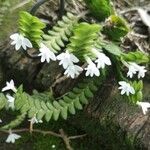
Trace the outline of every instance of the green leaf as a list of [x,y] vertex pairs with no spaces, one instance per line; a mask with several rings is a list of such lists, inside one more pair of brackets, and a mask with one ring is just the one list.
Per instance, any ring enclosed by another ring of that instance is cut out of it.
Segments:
[[82,106],[79,100],[79,98],[76,98],[74,101],[75,108],[78,108],[76,109],[82,110]]
[[26,103],[26,105],[25,103],[21,109],[21,112],[24,113],[26,113],[30,108],[28,103]]
[[74,115],[76,112],[75,113],[75,108],[74,103],[71,103],[68,107],[69,112]]
[[93,93],[91,92],[89,87],[88,86],[85,90],[85,96],[88,98],[92,98],[93,97]]
[[0,94],[0,110],[4,108],[6,104],[6,100],[5,96],[1,93]]
[[138,93],[137,91],[136,98],[136,103],[138,101],[142,101],[143,97],[143,94],[140,90]]
[[48,34],[44,34],[43,36],[44,40],[43,42],[48,48],[57,53],[57,52],[61,51],[62,47],[65,47],[65,42],[69,41],[69,37],[73,34],[72,33],[74,27],[77,23],[79,18],[78,17],[73,15],[69,13],[67,13],[67,15],[62,18],[63,20],[57,22],[56,26],[53,27],[52,30],[50,30],[49,29]]
[[34,107],[32,107],[28,112],[28,117],[31,118],[35,116],[37,112],[36,108]]
[[144,63],[148,63],[150,61],[148,56],[149,55],[140,51],[134,51],[136,52],[123,53],[122,55],[122,59],[128,62],[134,62],[138,64]]
[[113,13],[113,8],[111,4],[111,1],[109,0],[84,0],[87,5],[87,6],[90,10],[90,11],[94,17],[100,21],[103,21]]
[[66,120],[67,118],[68,112],[66,111],[68,111],[67,107],[65,107],[61,109],[61,114],[62,118]]
[[39,112],[36,114],[36,116],[37,120],[41,120],[45,114],[46,111],[42,109],[41,109],[37,111]]
[[49,122],[53,114],[53,111],[48,110],[45,115],[45,119],[48,123]]
[[[48,92],[40,93],[39,92],[34,90],[32,95],[26,94],[28,93],[23,92],[22,86],[19,88],[15,96],[15,108],[21,112],[21,113],[26,114],[27,112],[28,117],[31,118],[35,116],[36,114],[37,119],[40,120],[44,118],[48,122],[53,116],[53,119],[57,121],[61,115],[62,119],[67,119],[68,115],[68,113],[73,114],[75,114],[77,109],[81,110],[83,108],[82,104],[88,104],[88,100],[93,97],[94,92],[98,89],[97,87],[102,83],[103,77],[103,73],[102,75],[99,79],[99,77],[91,78],[87,78],[82,81],[82,83],[80,83],[71,91],[67,93],[59,99],[55,100],[52,93]],[[0,93],[0,101],[1,107],[5,107],[6,105],[6,99],[4,95]],[[10,124],[13,126],[18,125],[17,121]],[[141,83],[138,84],[141,85]]]
[[6,125],[2,127],[1,128],[1,129],[6,130],[12,129],[20,125],[24,120],[26,116],[26,113],[24,113],[22,114],[17,116],[15,120],[12,121]]
[[101,26],[97,24],[89,24],[84,22],[82,23],[81,23],[74,27],[73,34],[73,35],[70,39],[69,38],[70,42],[67,46],[67,50],[72,53],[79,58],[82,62],[85,58],[85,55],[89,57],[93,57],[94,58],[95,56],[92,51],[93,46],[95,46],[96,40],[97,40],[99,36],[98,33],[100,32]]
[[141,91],[143,88],[143,81],[141,80],[139,81],[138,81],[134,87],[135,87],[136,91]]
[[122,52],[119,46],[118,46],[113,43],[105,43],[107,44],[103,44],[102,46],[104,49],[105,50],[110,53],[116,56],[121,56]]
[[60,110],[54,109],[53,116],[53,118],[56,122],[58,119],[60,114]]
[[142,94],[143,86],[143,81],[141,80],[139,81],[135,81],[132,83],[131,84],[131,85],[134,89],[135,90],[135,94],[130,96],[129,98],[130,102],[134,103],[135,105],[138,101],[142,101],[143,97],[143,92]]
[[30,40],[31,41],[33,45],[38,46],[42,39],[43,31],[41,30],[45,28],[45,24],[40,21],[40,19],[36,18],[38,17],[33,16],[30,14],[24,11],[22,11],[21,13],[20,11],[19,27],[20,33]]
[[85,96],[84,91],[80,96],[79,98],[82,103],[84,104],[88,104],[88,101],[86,97]]
[[114,41],[121,41],[121,38],[125,36],[130,30],[128,25],[126,21],[127,20],[123,20],[125,19],[121,17],[116,15],[111,15],[108,19],[105,24],[107,24],[103,27],[103,31],[102,32],[107,35],[108,38]]

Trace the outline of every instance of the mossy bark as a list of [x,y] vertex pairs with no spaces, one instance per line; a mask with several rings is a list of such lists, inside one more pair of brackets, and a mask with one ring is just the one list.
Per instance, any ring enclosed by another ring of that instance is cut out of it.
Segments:
[[[89,105],[85,107],[83,115],[78,115],[72,118],[69,122],[77,126],[82,130],[86,131],[90,135],[94,137],[98,137],[98,136],[106,138],[113,138],[111,137],[107,137],[107,133],[112,133],[112,136],[116,134],[117,130],[121,131],[121,136],[123,136],[131,141],[132,141],[132,145],[138,147],[136,148],[142,150],[146,149],[150,149],[150,120],[148,115],[144,116],[141,110],[136,106],[131,105],[125,100],[117,94],[116,86],[113,86],[113,82],[112,78],[108,78],[108,83],[101,88],[99,90]],[[49,64],[41,64],[39,60],[33,60],[26,57],[20,52],[16,52],[13,48],[9,46],[9,39],[4,42],[0,48],[0,83],[2,83],[3,81],[10,80],[12,77],[18,85],[23,83],[26,90],[30,92],[31,90],[35,88],[41,91],[46,90],[51,87],[56,80],[63,75],[63,70],[57,63],[53,62]],[[53,88],[57,96],[62,94],[73,87],[76,81],[75,79],[72,83],[72,79],[67,79],[58,84],[56,84]],[[145,86],[143,93],[145,94],[145,101],[149,100],[149,94],[150,90],[149,80],[147,80]]]

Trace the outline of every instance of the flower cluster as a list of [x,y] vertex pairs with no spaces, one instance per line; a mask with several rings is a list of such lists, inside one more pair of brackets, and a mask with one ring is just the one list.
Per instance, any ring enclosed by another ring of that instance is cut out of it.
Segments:
[[14,34],[9,37],[13,40],[11,44],[11,45],[15,45],[15,49],[18,50],[22,47],[25,51],[27,48],[28,46],[28,48],[32,48],[32,44],[29,40],[29,39],[26,38],[22,35],[17,33]]
[[[14,81],[12,80],[9,81],[11,82],[6,82],[6,85],[3,89],[2,87],[2,92],[4,92],[10,90],[14,92],[15,94],[17,91],[17,90],[14,84]],[[6,97],[8,101],[7,100],[8,104],[8,108],[11,108],[13,110],[15,108],[14,104],[15,98],[12,96],[8,94],[6,94]]]
[[[39,52],[38,56],[41,57],[41,61],[42,63],[46,61],[48,64],[51,60],[54,61],[58,60],[60,65],[65,69],[64,74],[65,75],[74,79],[75,77],[79,76],[82,71],[85,70],[85,76],[89,76],[91,77],[96,76],[100,76],[100,69],[104,69],[106,65],[109,66],[112,64],[110,58],[104,54],[102,50],[96,48],[92,48],[91,51],[94,57],[90,58],[90,57],[84,54],[84,56],[86,63],[86,67],[84,68],[78,65],[81,61],[75,55],[68,50],[59,54],[56,56],[54,52],[45,45],[42,43],[40,43],[39,48]],[[144,78],[147,71],[144,66],[139,65],[134,62],[125,62],[124,60],[123,64],[127,67],[128,67],[127,77],[132,78],[136,73],[138,77],[138,79],[143,78]],[[25,51],[27,48],[32,48],[32,44],[27,38],[23,37],[23,35],[16,33],[10,36],[10,38],[14,41],[10,44],[15,45],[15,46],[16,51],[22,47]],[[121,90],[121,95],[126,95],[128,96],[136,94],[136,91],[133,86],[129,83],[124,81],[120,81],[119,84],[120,85],[118,89]],[[12,80],[10,83],[6,82],[7,86],[2,89],[2,91],[10,90],[10,89],[15,92],[17,91]],[[143,113],[146,114],[147,110],[150,106],[149,107],[149,103],[139,102],[138,101],[137,105],[141,106],[143,110]],[[8,100],[9,104],[8,106],[13,109],[14,107],[14,99],[11,95],[6,95],[6,96]],[[34,124],[39,122],[34,116],[30,121]]]
[[137,102],[137,105],[141,107],[144,115],[146,115],[147,112],[150,107],[150,103],[148,102]]
[[9,130],[9,134],[6,140],[6,143],[15,143],[15,140],[19,139],[20,137],[21,139],[21,136],[17,134],[11,132],[13,131]]
[[[17,90],[15,86],[14,82],[11,78],[10,82],[6,82],[6,85],[3,89],[2,87],[2,92],[5,92],[10,90],[14,92],[15,94],[17,91]],[[11,130],[9,130],[9,135],[6,140],[7,143],[15,143],[15,140],[19,139],[21,136],[14,133],[13,134]],[[6,96],[8,104],[8,108],[11,108],[13,111],[15,109],[14,102],[15,102],[15,98],[12,96],[8,94],[6,94]]]
[[145,73],[148,71],[145,69],[145,66],[141,66],[133,62],[130,62],[128,66],[129,70],[127,74],[127,77],[133,78],[133,74],[134,76],[137,72],[138,74],[138,78],[141,79],[139,78],[144,78],[145,77]]
[[74,78],[80,74],[81,71],[82,73],[83,69],[79,66],[75,64],[79,62],[79,60],[76,56],[72,54],[67,51],[63,53],[62,53],[57,56],[57,60],[61,61],[59,63],[59,65],[62,65],[64,69],[66,69],[65,73],[63,73],[69,77],[70,76],[72,78]]
[[[15,86],[14,82],[11,78],[10,82],[6,82],[6,85],[3,89],[2,87],[2,92],[5,92],[9,90],[13,91],[15,94],[17,91],[17,90]],[[20,138],[21,138],[21,136],[14,133],[12,133],[11,128],[9,131],[9,135],[6,140],[7,143],[15,143],[15,139],[16,140]],[[9,94],[6,94],[6,96],[8,104],[8,108],[11,108],[13,111],[15,108],[15,104],[14,106],[15,98]],[[36,117],[32,117],[34,118],[29,119],[30,123],[33,124],[37,123],[41,123],[44,121],[40,120],[36,120],[38,119]],[[0,120],[0,124],[2,122],[1,118]]]
[[6,86],[2,89],[2,92],[9,91],[7,90],[12,90],[13,92],[17,92],[17,90],[14,84],[14,81],[12,79],[10,82],[6,82]]
[[[39,52],[38,56],[41,57],[41,61],[42,63],[46,61],[48,64],[50,61],[51,60],[56,61],[56,60],[60,61],[58,65],[62,65],[65,70],[64,75],[65,75],[74,79],[76,77],[83,71],[83,68],[76,64],[79,63],[79,59],[73,54],[68,51],[62,53],[57,56],[55,56],[54,52],[47,47],[42,43],[40,43],[40,49],[39,47],[40,54]],[[89,65],[85,68],[86,72],[86,76],[91,76],[92,78],[95,74],[95,76],[100,76],[100,72],[99,70],[100,68],[104,69],[105,67],[105,65],[111,65],[111,62],[109,58],[105,54],[98,51],[98,50],[94,48],[90,51],[96,56],[96,58],[95,62],[91,62],[93,61],[88,57],[85,56],[86,61],[88,64]],[[28,39],[17,33],[14,34],[9,37],[13,40],[12,44],[15,45],[16,50],[17,50],[22,47],[25,51],[27,48],[27,47],[31,48],[32,46],[31,42]]]
[[55,52],[53,52],[42,43],[40,45],[40,50],[39,48],[40,53],[41,54],[37,55],[41,57],[41,62],[43,62],[47,61],[48,64],[50,61],[51,60],[56,61],[56,57],[54,53]]
[[37,120],[37,119],[34,115],[34,117],[28,120],[28,122],[29,120],[31,124],[34,124],[37,123],[35,124],[42,123],[44,122],[41,120]]
[[128,97],[129,95],[130,94],[135,94],[135,91],[133,87],[128,83],[124,81],[120,81],[119,83],[120,87],[118,89],[122,90],[121,91],[121,95],[126,94]]
[[85,57],[86,60],[88,64],[87,68],[85,68],[86,72],[86,76],[91,76],[92,78],[95,74],[95,76],[100,76],[100,72],[99,70],[100,68],[103,69],[105,68],[105,64],[106,65],[110,66],[111,65],[111,61],[110,61],[109,57],[108,57],[103,53],[98,51],[98,50],[94,48],[92,49],[93,55],[94,53],[96,57],[95,64],[89,57]]

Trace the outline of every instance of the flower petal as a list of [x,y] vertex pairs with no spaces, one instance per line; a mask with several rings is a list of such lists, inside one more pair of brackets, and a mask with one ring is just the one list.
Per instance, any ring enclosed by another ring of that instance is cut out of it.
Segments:
[[25,38],[23,40],[23,44],[28,47],[31,48],[33,47],[32,44],[29,39]]

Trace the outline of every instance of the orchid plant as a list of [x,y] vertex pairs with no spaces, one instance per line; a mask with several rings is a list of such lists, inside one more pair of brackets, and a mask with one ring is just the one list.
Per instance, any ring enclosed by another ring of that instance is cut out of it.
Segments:
[[[41,63],[52,63],[52,61],[58,61],[64,70],[64,77],[75,79],[81,75],[85,76],[85,81],[73,89],[67,96],[65,94],[61,99],[53,101],[53,103],[40,100],[35,101],[34,98],[23,91],[22,86],[16,88],[13,80],[6,82],[6,86],[2,90],[2,92],[8,92],[10,89],[14,94],[12,95],[8,94],[0,96],[0,100],[2,104],[0,107],[1,110],[6,105],[13,110],[19,110],[23,114],[19,120],[16,125],[20,124],[27,114],[28,115],[31,127],[36,123],[43,123],[42,119],[45,115],[45,120],[49,121],[53,115],[54,120],[58,119],[60,115],[65,119],[67,119],[67,113],[75,114],[75,109],[82,109],[82,104],[87,104],[89,99],[93,97],[99,86],[113,68],[116,68],[115,72],[117,77],[116,80],[118,84],[118,92],[120,89],[120,94],[128,98],[130,103],[133,103],[141,107],[145,116],[150,106],[150,102],[142,102],[142,95],[143,83],[140,79],[145,77],[146,72],[147,72],[145,64],[149,61],[148,55],[142,52],[138,51],[128,53],[124,51],[115,43],[106,40],[102,33],[102,25],[83,22],[80,20],[81,16],[76,16],[70,13],[63,17],[62,16],[62,21],[58,21],[57,25],[50,30],[48,35],[44,34],[43,29],[45,28],[45,24],[36,17],[26,12],[21,12],[19,22],[19,33],[15,33],[10,36],[11,44],[14,46],[16,51],[22,51],[27,54],[30,49],[37,49],[37,57]],[[9,131],[9,135],[6,141],[8,143],[13,143],[22,136],[12,133],[11,128],[14,127],[12,124],[8,126]],[[37,98],[37,93],[32,96]]]

